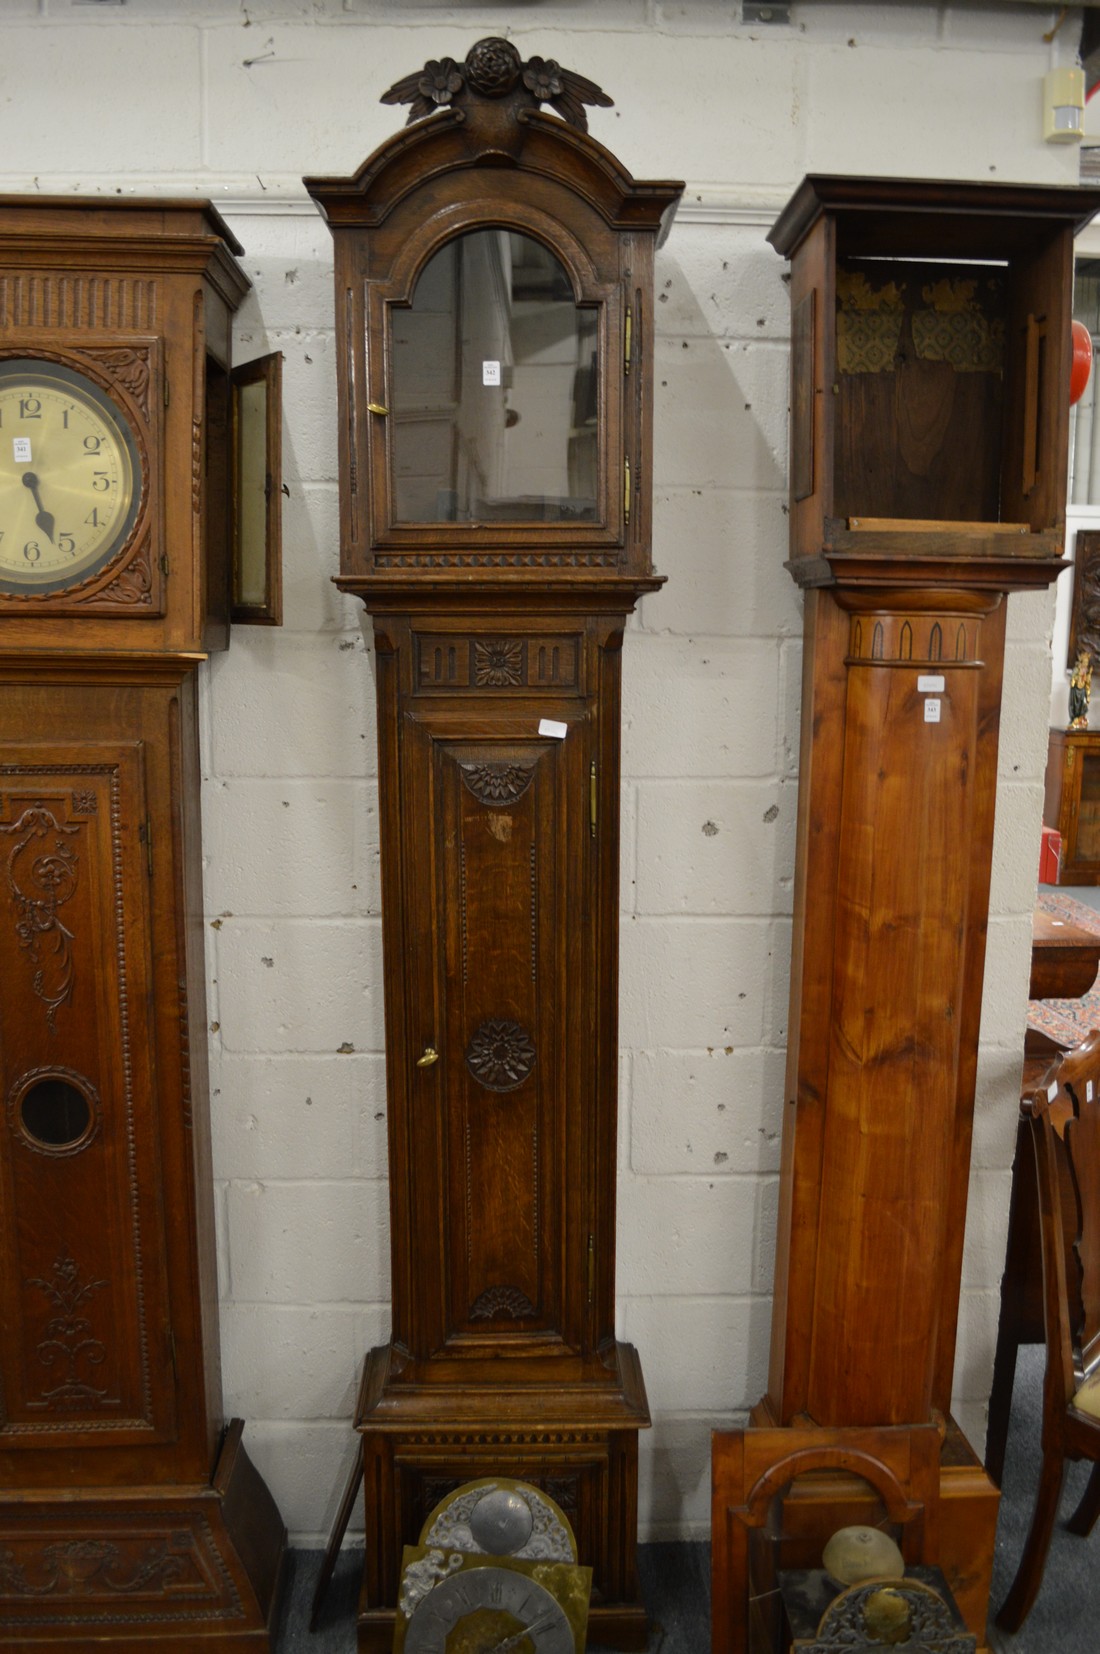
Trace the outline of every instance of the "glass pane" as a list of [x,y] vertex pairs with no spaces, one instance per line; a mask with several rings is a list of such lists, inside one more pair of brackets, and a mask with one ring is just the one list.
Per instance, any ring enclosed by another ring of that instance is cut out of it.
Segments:
[[268,600],[267,524],[267,384],[263,379],[238,386],[238,491],[238,538],[234,603],[261,608]]
[[[1097,368],[1095,362],[1089,381],[1078,402],[1070,407],[1070,475],[1068,500],[1071,505],[1092,505],[1100,503],[1100,422],[1097,418]],[[1100,336],[1100,259],[1083,258],[1076,261],[1073,300],[1073,317],[1086,325],[1093,339],[1094,351]]]
[[1080,861],[1100,861],[1100,757],[1094,754],[1082,754],[1081,784],[1076,845],[1076,859]]
[[398,522],[595,522],[597,515],[597,311],[576,307],[567,271],[545,247],[525,235],[494,229],[464,234],[440,249],[423,269],[410,307],[393,311],[391,426],[396,516]]
[[87,1132],[92,1116],[87,1100],[78,1089],[63,1079],[52,1076],[36,1083],[25,1093],[20,1106],[21,1118],[25,1131],[38,1143],[52,1147],[67,1147],[76,1144]]

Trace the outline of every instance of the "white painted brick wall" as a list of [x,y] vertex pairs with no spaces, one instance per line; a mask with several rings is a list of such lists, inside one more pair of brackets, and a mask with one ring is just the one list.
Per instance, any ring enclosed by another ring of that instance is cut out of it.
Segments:
[[[253,291],[237,318],[238,358],[275,348],[285,353],[285,628],[236,631],[231,651],[204,669],[204,801],[214,1136],[225,1390],[297,1540],[325,1537],[351,1456],[350,1417],[361,1354],[388,1334],[388,1261],[373,679],[355,605],[330,585],[338,562],[331,241],[300,188],[302,174],[350,173],[402,118],[376,99],[397,76],[494,32],[592,75],[617,99],[591,126],[638,176],[687,178],[686,204],[658,261],[655,561],[669,585],[643,602],[624,649],[620,1333],[639,1345],[655,1417],[641,1447],[642,1536],[703,1535],[709,1520],[709,1430],[743,1415],[765,1386],[787,1000],[800,684],[800,599],[786,572],[787,309],[783,264],[764,243],[765,229],[806,170],[1073,182],[1077,152],[1039,141],[1039,82],[1051,64],[1072,61],[1073,27],[1044,42],[1055,15],[1036,6],[794,4],[790,27],[742,27],[737,0],[547,0],[537,8],[346,0],[146,0],[92,10],[61,0],[4,0],[0,57],[0,189],[202,194],[215,198],[244,242]],[[957,1411],[978,1444],[984,1433],[1018,1089],[1049,695],[1051,595],[1011,598],[987,982],[957,1372]]]

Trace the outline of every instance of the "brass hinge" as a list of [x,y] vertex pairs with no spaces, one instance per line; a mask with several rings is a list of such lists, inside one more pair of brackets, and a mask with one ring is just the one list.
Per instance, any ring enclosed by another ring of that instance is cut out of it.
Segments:
[[595,1241],[594,1234],[589,1233],[587,1240],[587,1299],[590,1306],[594,1300],[595,1278]]
[[628,524],[630,520],[631,474],[629,456],[624,456],[624,523]]
[[624,375],[629,375],[632,352],[632,309],[627,305],[625,313],[624,348]]
[[597,767],[596,762],[593,758],[590,765],[589,788],[590,835],[594,840],[596,836],[597,818]]
[[146,863],[148,876],[152,877],[153,870],[152,830],[150,819],[146,819],[139,829],[139,841],[145,845],[146,853]]

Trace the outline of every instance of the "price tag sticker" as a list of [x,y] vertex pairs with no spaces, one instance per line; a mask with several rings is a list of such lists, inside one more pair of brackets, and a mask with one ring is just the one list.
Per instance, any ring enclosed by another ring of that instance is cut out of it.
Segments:
[[483,360],[482,366],[483,386],[499,386],[501,382],[501,365],[499,361]]
[[941,701],[937,698],[927,698],[924,703],[924,722],[929,723],[939,723],[941,719]]
[[1047,1088],[1048,1103],[1053,1103],[1056,1099],[1058,1095],[1058,1086],[1057,1082],[1051,1082]]
[[13,455],[15,463],[30,463],[32,459],[30,439],[23,437],[13,438]]
[[568,725],[563,722],[544,718],[539,721],[538,730],[539,735],[560,739],[564,739],[568,732]]
[[945,676],[937,674],[923,674],[918,676],[917,685],[918,693],[925,694],[942,694],[945,689]]

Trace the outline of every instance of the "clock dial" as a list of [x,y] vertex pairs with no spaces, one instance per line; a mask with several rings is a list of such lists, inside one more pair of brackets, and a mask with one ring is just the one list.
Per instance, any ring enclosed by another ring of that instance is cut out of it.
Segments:
[[48,592],[63,589],[89,578],[113,558],[130,535],[139,510],[141,468],[134,438],[118,406],[98,385],[81,373],[52,362],[23,358],[0,361],[0,592]]
[[575,1654],[574,1635],[565,1611],[556,1597],[526,1573],[493,1566],[467,1569],[440,1581],[417,1606],[410,1618],[404,1641],[405,1654],[514,1654]]

